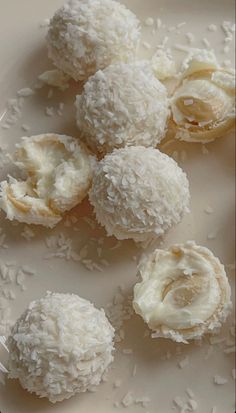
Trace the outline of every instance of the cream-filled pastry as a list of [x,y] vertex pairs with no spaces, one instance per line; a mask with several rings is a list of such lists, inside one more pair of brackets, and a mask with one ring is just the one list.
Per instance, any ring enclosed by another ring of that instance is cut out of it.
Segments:
[[25,180],[17,179],[10,177],[8,181],[1,182],[0,187],[0,208],[5,211],[8,219],[13,220],[13,219],[30,224],[40,224],[49,227],[55,226],[62,218],[64,212],[70,210],[80,202],[86,196],[92,181],[92,158],[85,146],[75,139],[67,136],[54,134],[50,133],[41,135],[33,136],[29,138],[22,138],[21,143],[17,145],[17,149],[13,158],[14,163],[26,176]]
[[235,70],[227,70],[220,67],[214,59],[214,55],[204,52],[199,51],[188,58],[184,67],[185,69],[181,77],[180,82],[171,99],[172,121],[170,126],[174,128],[176,138],[184,141],[206,143],[224,135],[234,127],[235,123]]
[[216,332],[225,320],[231,308],[231,289],[223,266],[210,250],[191,241],[184,244],[175,245],[166,250],[156,250],[141,260],[139,270],[142,280],[134,288],[134,294],[133,305],[136,313],[140,315],[153,331],[152,336],[169,338],[177,342],[187,343],[189,339],[199,339],[203,334]]

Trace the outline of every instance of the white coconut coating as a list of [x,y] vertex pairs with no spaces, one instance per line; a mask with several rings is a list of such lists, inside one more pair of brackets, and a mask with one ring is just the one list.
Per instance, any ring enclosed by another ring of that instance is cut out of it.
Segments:
[[89,79],[85,85],[83,93],[77,97],[76,103],[77,111],[77,124],[89,147],[95,152],[110,152],[115,148],[130,146],[142,145],[147,147],[151,146],[155,147],[162,139],[165,135],[167,121],[169,113],[167,93],[166,89],[155,76],[152,68],[149,62],[145,61],[137,61],[130,63],[116,63],[97,73]]
[[17,378],[25,389],[36,394],[40,397],[46,397],[52,402],[62,401],[69,398],[77,393],[84,392],[92,389],[99,384],[108,366],[112,361],[113,341],[114,330],[107,319],[103,310],[98,310],[88,301],[73,294],[61,294],[48,292],[46,296],[31,303],[15,324],[8,339],[9,355],[8,369],[10,378]]
[[179,223],[184,213],[188,211],[190,197],[188,180],[186,175],[173,159],[156,149],[138,146],[113,150],[112,154],[108,154],[96,165],[92,187],[89,194],[90,200],[94,208],[98,222],[105,227],[108,235],[113,235],[119,239],[133,239],[137,241],[147,241],[152,238],[163,234],[175,224]]
[[140,31],[139,22],[135,15],[123,5],[113,0],[71,0],[56,12],[50,22],[47,38],[49,56],[57,67],[69,75],[76,80],[82,80],[86,79],[100,69],[102,69],[115,61],[128,61],[134,59],[140,38]]

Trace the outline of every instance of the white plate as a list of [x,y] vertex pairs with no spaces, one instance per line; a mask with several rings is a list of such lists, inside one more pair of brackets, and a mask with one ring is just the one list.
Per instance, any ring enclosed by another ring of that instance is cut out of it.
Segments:
[[[210,413],[212,407],[217,406],[216,413],[232,413],[234,409],[233,354],[224,354],[225,343],[214,345],[212,355],[209,351],[209,342],[207,337],[202,345],[177,345],[165,340],[153,340],[144,336],[147,329],[141,319],[135,315],[124,324],[125,338],[117,347],[114,364],[108,375],[108,381],[100,386],[97,392],[80,395],[62,403],[52,405],[45,400],[40,400],[24,391],[16,381],[8,381],[5,387],[0,385],[0,409],[2,413],[47,413],[53,411],[57,413],[93,413],[120,412],[124,410],[122,406],[115,408],[113,403],[121,400],[128,391],[132,391],[135,398],[149,396],[151,401],[146,410],[139,404],[127,408],[127,412],[171,413],[175,396],[186,398],[186,389],[191,387],[198,403],[198,413]],[[2,213],[0,225],[6,236],[7,249],[0,248],[0,257],[3,262],[15,261],[16,266],[28,265],[36,271],[36,276],[27,276],[24,283],[26,290],[22,292],[19,286],[12,284],[11,289],[15,291],[16,299],[10,302],[13,320],[19,315],[31,300],[40,297],[48,290],[63,292],[74,292],[95,302],[98,307],[105,307],[111,301],[119,286],[123,286],[125,296],[131,294],[136,272],[133,257],[140,254],[132,242],[125,242],[116,250],[109,250],[110,246],[115,244],[115,240],[105,240],[101,252],[110,265],[103,272],[87,270],[79,263],[63,259],[43,259],[49,252],[44,239],[52,234],[64,233],[66,237],[72,238],[73,247],[76,251],[89,242],[88,255],[96,260],[97,241],[92,248],[90,237],[106,236],[101,229],[92,229],[80,218],[75,231],[62,225],[53,231],[33,228],[36,236],[29,242],[22,237],[23,225],[14,226],[5,220]],[[179,151],[180,163],[188,173],[191,185],[192,201],[191,214],[165,238],[164,245],[193,238],[199,243],[208,246],[226,264],[234,263],[234,149],[232,135],[206,146],[210,152],[203,154],[201,145],[176,143],[168,148],[168,154]],[[4,113],[7,99],[13,97],[20,88],[32,85],[41,72],[51,67],[51,63],[47,60],[44,40],[46,29],[39,28],[39,23],[52,14],[63,2],[59,0],[43,0],[39,1],[25,0],[0,0],[1,9],[0,20],[0,36],[1,40],[0,57],[0,112]],[[144,40],[152,45],[152,51],[143,50],[143,56],[150,54],[165,36],[169,36],[168,45],[187,44],[185,33],[192,32],[196,39],[192,46],[203,47],[202,39],[206,37],[216,50],[220,60],[232,59],[233,47],[230,43],[230,54],[223,53],[224,43],[224,34],[220,26],[224,20],[232,21],[234,14],[234,0],[197,0],[126,0],[125,2],[143,21],[148,17],[161,18],[168,28],[159,30],[153,37],[151,28],[143,27]],[[26,99],[23,109],[23,116],[14,127],[7,130],[1,129],[0,144],[12,149],[14,144],[24,133],[21,127],[24,122],[32,128],[29,134],[53,131],[79,136],[75,126],[73,102],[77,87],[73,85],[72,90],[65,94],[56,92],[51,101],[47,99],[48,89],[44,89],[35,96]],[[45,116],[45,106],[54,106],[61,101],[67,104],[62,117],[56,115],[52,118]],[[220,338],[228,338],[233,321],[231,316],[221,333]],[[88,206],[86,202],[72,213],[80,217],[88,213]],[[213,375],[221,375],[229,381],[221,386],[213,383]],[[166,29],[186,21],[179,34]],[[182,370],[177,364],[187,355],[190,361]],[[217,32],[211,32],[206,28],[212,23],[217,24]],[[209,205],[215,210],[210,216],[203,210]],[[134,352],[130,355],[125,355],[119,350],[129,348]],[[115,379],[121,379],[121,386],[115,389],[113,385]],[[215,239],[208,240],[207,236],[217,231]],[[6,174],[6,169],[1,169],[0,174],[2,179]],[[229,269],[228,274],[233,285],[233,274]],[[0,294],[3,288],[3,280],[0,280]],[[138,371],[133,378],[134,365]],[[185,54],[178,53],[180,61]],[[1,351],[0,356],[5,359]]]

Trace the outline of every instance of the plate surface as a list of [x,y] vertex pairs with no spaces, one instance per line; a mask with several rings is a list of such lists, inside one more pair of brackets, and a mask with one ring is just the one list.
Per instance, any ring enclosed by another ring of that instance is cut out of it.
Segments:
[[[223,349],[233,340],[229,332],[234,320],[231,316],[219,336],[218,343],[211,345],[207,337],[202,344],[178,345],[165,340],[152,340],[147,334],[147,328],[138,316],[134,315],[122,325],[125,337],[117,346],[114,363],[106,381],[98,388],[97,392],[79,395],[65,402],[53,405],[45,400],[40,400],[24,391],[16,381],[8,381],[5,386],[0,386],[0,413],[78,413],[104,413],[121,412],[125,409],[120,402],[128,391],[132,391],[135,399],[149,396],[151,401],[145,409],[140,403],[129,406],[126,411],[130,413],[169,413],[173,411],[173,400],[177,395],[187,401],[186,388],[193,390],[199,413],[210,413],[212,408],[216,405],[216,413],[232,413],[234,409],[233,353],[225,354]],[[41,296],[48,290],[62,292],[73,292],[91,300],[99,307],[106,309],[121,285],[125,303],[132,292],[132,287],[136,280],[136,259],[142,252],[131,242],[118,243],[113,239],[106,239],[104,231],[95,225],[91,210],[86,201],[53,231],[33,227],[31,239],[24,225],[13,225],[5,220],[2,213],[0,220],[1,232],[7,236],[0,251],[0,260],[17,270],[25,264],[36,272],[34,276],[25,275],[24,292],[16,282],[5,285],[5,281],[0,279],[0,298],[6,288],[14,291],[16,298],[9,302],[13,321],[23,311],[30,301]],[[234,275],[232,270],[234,261],[234,140],[232,135],[203,147],[195,144],[174,143],[162,148],[165,152],[178,158],[180,164],[186,171],[189,177],[192,195],[191,212],[178,227],[171,231],[164,240],[163,246],[191,239],[210,248],[227,266],[228,276],[233,287]],[[4,115],[7,99],[15,97],[17,90],[34,85],[38,75],[53,66],[46,58],[45,37],[46,29],[39,26],[44,19],[50,17],[63,2],[58,0],[42,1],[22,0],[0,0],[1,9],[0,20],[1,47],[0,52],[0,104],[1,126],[5,122],[7,114]],[[221,27],[222,21],[232,21],[234,14],[234,2],[230,0],[193,1],[187,0],[126,0],[125,2],[144,22],[147,17],[159,18],[167,26],[152,33],[152,28],[143,25],[143,39],[151,45],[151,50],[143,45],[141,56],[151,55],[156,47],[168,35],[167,45],[188,44],[185,33],[190,32],[194,35],[193,47],[205,47],[204,37],[216,51],[221,63],[230,58],[233,66],[233,43],[229,44],[229,52],[224,49],[224,33]],[[73,84],[69,91],[63,94],[55,91],[53,97],[48,99],[48,88],[41,89],[35,96],[25,99],[21,118],[9,129],[1,128],[0,145],[11,151],[20,136],[52,131],[79,136],[75,126],[73,101],[79,87]],[[80,251],[85,245],[84,254],[103,268],[90,271],[82,264],[70,259],[71,250]],[[226,384],[217,386],[212,379],[217,374],[229,380]],[[62,258],[53,256],[60,243],[67,246]],[[66,103],[62,116],[57,115],[58,102]],[[54,107],[54,117],[45,116],[45,107]],[[0,170],[1,180],[6,176],[7,166]],[[218,27],[215,32],[206,29],[212,23]],[[176,52],[176,57],[181,61],[185,53]],[[22,130],[23,123],[30,127],[29,133]],[[208,214],[204,211],[209,205],[214,213]],[[114,387],[114,380],[121,380],[120,387]],[[183,22],[187,23],[174,31],[173,27]],[[0,359],[4,361],[5,356],[0,349]],[[83,218],[89,214],[91,220],[87,221]],[[118,401],[118,407],[113,406]]]

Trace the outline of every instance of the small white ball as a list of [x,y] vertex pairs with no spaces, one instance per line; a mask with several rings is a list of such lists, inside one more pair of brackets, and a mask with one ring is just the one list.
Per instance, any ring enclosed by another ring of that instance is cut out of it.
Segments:
[[140,31],[139,22],[135,15],[123,5],[113,0],[71,0],[56,12],[50,22],[47,38],[49,56],[57,67],[69,75],[76,80],[83,80],[87,78],[98,70],[107,66],[113,62],[122,60],[127,61],[134,59],[140,39]]
[[12,330],[8,340],[9,354],[9,377],[19,379],[22,386],[30,392],[36,393],[39,397],[46,397],[52,402],[62,401],[78,393],[93,389],[101,380],[105,371],[113,359],[112,355],[114,330],[107,319],[103,310],[98,310],[88,301],[73,294],[48,293],[46,296],[31,303],[28,308],[17,321]]
[[145,241],[163,234],[174,225],[179,223],[184,213],[188,212],[190,196],[188,179],[186,175],[173,159],[156,149],[137,146],[118,149],[107,155],[97,164],[94,174],[93,184],[89,194],[91,203],[94,207],[98,222],[105,227],[108,235],[113,235],[120,240],[129,238],[137,241]]
[[151,146],[155,147],[162,139],[165,135],[169,113],[167,93],[165,86],[156,78],[149,62],[145,61],[135,61],[137,62],[127,63],[120,62],[111,65],[102,71],[98,71],[95,75],[90,78],[85,85],[83,93],[77,97],[76,103],[77,113],[77,124],[89,147],[95,152],[109,153],[115,148],[130,146],[142,145],[146,147]]

